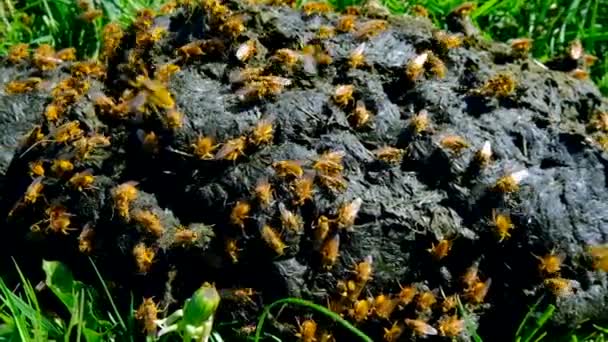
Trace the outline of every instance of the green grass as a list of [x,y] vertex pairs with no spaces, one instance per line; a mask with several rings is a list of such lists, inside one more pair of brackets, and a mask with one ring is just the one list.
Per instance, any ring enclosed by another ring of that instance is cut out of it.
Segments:
[[540,341],[548,335],[546,331],[541,332],[541,330],[553,315],[556,307],[552,304],[549,304],[539,317],[535,321],[532,318],[543,298],[542,296],[530,309],[520,324],[515,334],[515,342],[521,342]]
[[94,7],[103,11],[103,16],[91,22],[82,21],[79,17],[83,12],[77,5],[77,0],[0,0],[0,55],[5,54],[10,46],[20,42],[34,45],[45,43],[51,44],[57,49],[68,47],[76,47],[80,58],[97,57],[101,44],[101,30],[106,23],[116,21],[126,26],[133,21],[137,11],[143,8],[156,8],[166,1],[160,0],[88,0]]
[[[111,338],[126,341],[134,341],[134,324],[126,325],[118,312],[111,296],[107,297],[115,311],[113,314],[102,310],[102,299],[92,287],[74,279],[67,267],[58,262],[44,261],[42,267],[46,275],[44,287],[49,289],[61,305],[57,309],[67,314],[57,314],[48,311],[39,301],[37,292],[15,264],[20,277],[20,288],[11,291],[4,280],[0,279],[0,341],[47,341],[51,340],[80,341],[94,342],[107,340]],[[102,278],[102,288],[106,288]]]
[[[69,269],[62,263],[55,261],[43,261],[42,268],[46,276],[42,286],[51,292],[60,305],[57,307],[53,305],[53,311],[41,304],[38,293],[15,263],[20,280],[18,288],[11,290],[4,280],[0,277],[0,341],[42,342],[47,341],[82,341],[90,342],[113,341],[140,341],[144,336],[135,321],[133,300],[125,312],[121,313],[106,284],[91,259],[90,260],[100,282],[98,286],[87,285],[75,279]],[[194,296],[200,292],[207,294],[204,289],[193,294],[190,307],[186,303],[183,309],[184,315],[173,313],[173,317],[182,317],[191,328],[200,322],[195,319],[203,316],[213,315],[215,308],[205,311],[212,302],[206,301],[208,297]],[[146,342],[175,341],[180,335],[183,341],[192,341],[187,337],[189,330],[177,320],[175,329],[160,337],[146,335]],[[211,332],[210,342],[223,342],[218,332]],[[103,289],[104,296],[98,295],[97,288]],[[104,309],[110,307],[109,311]]]
[[[562,52],[573,39],[580,39],[586,51],[600,58],[591,69],[592,78],[604,94],[608,94],[608,0],[537,0],[533,1],[519,0],[482,0],[477,2],[477,8],[471,15],[474,22],[488,38],[505,42],[512,38],[526,37],[534,39],[532,54],[541,61],[545,61]],[[408,2],[405,6],[401,0],[380,0],[392,8],[403,7],[406,13],[413,4],[419,4],[428,9],[432,20],[440,27],[444,27],[443,19],[452,9],[461,4],[463,0],[423,0]]]
[[524,317],[515,333],[514,342],[536,342],[547,341],[570,342],[603,342],[608,341],[608,329],[593,323],[589,324],[583,324],[569,332],[565,333],[552,331],[548,324],[553,316],[556,308],[553,304],[546,304],[541,311],[540,307],[544,300],[544,296],[541,296],[530,308],[528,312]]

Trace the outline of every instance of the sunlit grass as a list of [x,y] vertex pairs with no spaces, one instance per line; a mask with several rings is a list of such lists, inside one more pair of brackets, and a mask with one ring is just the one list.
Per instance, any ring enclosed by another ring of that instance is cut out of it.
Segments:
[[[545,61],[563,51],[571,41],[577,38],[581,40],[586,51],[596,56],[598,60],[591,70],[592,79],[596,82],[604,94],[608,94],[608,0],[538,0],[534,1],[518,0],[482,0],[477,2],[477,8],[470,14],[474,22],[487,37],[504,42],[514,38],[526,37],[534,40],[532,54],[541,61]],[[423,5],[428,11],[431,19],[440,27],[445,27],[444,19],[451,10],[465,1],[459,0],[419,0],[415,1],[393,0],[379,0],[394,11],[408,13],[414,5]],[[359,3],[363,0],[328,0],[338,7],[343,7]]]
[[121,23],[125,26],[132,22],[137,11],[143,8],[156,8],[166,1],[160,0],[90,0],[91,8],[103,10],[103,16],[90,22],[84,20],[80,18],[84,12],[78,5],[78,0],[27,0],[23,1],[11,0],[0,0],[0,54],[6,54],[8,48],[16,43],[22,42],[34,45],[45,43],[51,44],[57,49],[68,47],[76,47],[79,57],[84,58],[97,56],[101,43],[101,32],[104,24],[113,21]]
[[[141,341],[144,337],[147,342],[181,340],[186,341],[202,341],[223,342],[220,334],[211,330],[213,326],[213,316],[220,296],[214,288],[202,288],[195,292],[191,298],[185,302],[184,306],[168,317],[173,317],[172,323],[166,320],[154,321],[157,326],[166,328],[163,334],[145,336],[136,321],[135,310],[132,299],[129,306],[117,304],[92,259],[89,259],[100,284],[86,284],[75,279],[69,269],[62,263],[55,261],[43,261],[42,268],[46,276],[41,287],[34,288],[15,263],[16,269],[19,275],[19,283],[17,288],[11,290],[4,280],[0,277],[0,341],[42,342],[52,340],[97,342],[106,341]],[[52,308],[44,307],[39,300],[41,288],[53,294],[59,305]],[[103,289],[104,295],[100,295],[97,289]]]

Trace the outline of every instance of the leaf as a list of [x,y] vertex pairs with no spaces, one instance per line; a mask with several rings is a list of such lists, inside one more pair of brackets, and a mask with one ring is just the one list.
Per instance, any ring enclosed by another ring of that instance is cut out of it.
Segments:
[[594,324],[593,323],[593,327],[598,330],[604,333],[608,333],[608,328],[602,327],[598,325]]
[[3,317],[2,321],[6,323],[0,325],[0,339],[4,340],[8,339],[7,336],[13,335],[18,336],[18,331],[17,333],[16,327],[12,320],[11,321],[7,321],[7,319]]
[[63,263],[56,261],[51,261],[43,260],[43,269],[46,276],[45,283],[72,314],[77,300],[76,295],[84,286],[81,282],[75,281],[71,272]]
[[103,334],[88,328],[84,328],[83,330],[83,334],[87,342],[99,342],[103,341]]
[[215,287],[204,285],[201,288],[197,289],[193,295],[188,299],[184,305],[183,313],[184,313],[181,324],[185,326],[190,325],[199,326],[215,314],[220,301],[220,296]]
[[2,292],[0,299],[8,308],[13,320],[15,327],[15,331],[14,335],[18,335],[20,340],[25,341],[30,340],[27,325],[25,318],[21,311],[18,309],[16,304],[18,301],[22,301],[25,307],[30,308],[18,296],[11,292],[11,291],[0,277],[0,292]]
[[214,342],[224,342],[224,341],[220,334],[216,331],[213,331],[211,335],[211,341]]

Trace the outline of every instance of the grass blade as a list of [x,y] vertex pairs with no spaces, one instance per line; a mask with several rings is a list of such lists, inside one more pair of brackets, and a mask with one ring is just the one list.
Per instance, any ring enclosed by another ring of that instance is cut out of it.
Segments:
[[539,305],[544,298],[544,295],[540,297],[539,298],[530,308],[519,325],[517,330],[516,331],[515,335],[516,337],[520,336],[525,326],[530,318],[536,310]]
[[534,342],[538,342],[545,338],[547,334],[547,332],[543,332],[539,337],[534,340]]
[[255,341],[259,342],[263,328],[264,323],[272,308],[281,305],[288,304],[305,307],[313,310],[333,320],[356,336],[362,341],[369,342],[373,342],[372,339],[337,314],[322,306],[309,301],[297,298],[285,298],[276,301],[267,306],[260,317],[256,328]]
[[553,315],[554,312],[556,308],[554,305],[550,304],[547,308],[543,313],[539,319],[535,322],[535,326],[531,333],[530,333],[524,341],[524,342],[528,342],[532,340],[532,339],[536,334],[547,322]]
[[42,320],[41,310],[39,304],[37,300],[36,294],[29,281],[27,280],[14,259],[12,260],[18,273],[25,292],[26,297],[28,302],[28,305],[33,308],[33,312],[36,316],[34,320],[32,321],[34,333],[34,340],[39,341],[43,340],[41,328]]
[[491,1],[487,1],[481,6],[476,10],[471,13],[471,18],[474,19],[478,18],[480,16],[486,15],[498,2],[498,0],[489,0]]
[[15,301],[18,297],[13,293],[10,290],[6,285],[2,279],[0,279],[0,291],[2,294],[0,297],[0,301],[7,306],[9,310],[16,328],[18,332],[21,341],[30,341],[29,333],[28,335],[27,331],[27,324],[25,320],[25,316],[17,309]]
[[465,322],[465,327],[471,336],[474,342],[483,342],[483,340],[477,333],[475,326],[473,326],[471,319],[459,298],[457,297],[458,308],[460,313],[462,317]]
[[125,324],[111,295],[107,286],[93,260],[89,257],[89,260],[97,276],[100,281],[105,293],[117,319],[121,327],[124,331],[127,331],[127,328]]
[[603,333],[608,334],[608,328],[601,327],[595,324],[592,324],[593,327]]

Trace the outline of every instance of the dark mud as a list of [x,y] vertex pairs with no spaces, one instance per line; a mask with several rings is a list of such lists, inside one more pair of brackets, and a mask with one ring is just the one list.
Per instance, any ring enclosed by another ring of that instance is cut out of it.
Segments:
[[[529,305],[544,295],[544,304],[557,303],[554,326],[567,329],[587,320],[608,320],[608,279],[606,273],[593,270],[585,248],[608,241],[608,156],[587,133],[588,122],[595,113],[608,111],[608,104],[591,81],[575,79],[564,71],[551,70],[528,58],[504,58],[510,47],[468,36],[460,47],[445,49],[433,35],[436,30],[425,18],[389,17],[390,27],[367,40],[356,39],[354,33],[339,33],[327,39],[316,38],[320,26],[335,26],[340,15],[304,15],[286,7],[254,7],[229,2],[230,10],[243,14],[246,30],[234,38],[220,32],[212,17],[200,9],[182,9],[157,21],[157,25],[169,23],[166,37],[144,48],[136,48],[134,33],[125,37],[103,80],[91,80],[91,89],[74,103],[55,126],[40,117],[49,96],[40,91],[24,95],[0,95],[3,141],[2,170],[6,170],[2,209],[5,221],[4,255],[27,256],[35,267],[39,257],[62,259],[84,275],[91,273],[86,254],[90,254],[117,289],[135,291],[136,298],[155,296],[163,306],[178,304],[204,281],[214,282],[224,295],[217,321],[254,323],[263,305],[286,296],[302,297],[324,304],[339,297],[337,282],[353,278],[353,266],[372,255],[374,272],[359,299],[400,292],[400,287],[411,283],[421,291],[432,291],[439,301],[428,311],[420,310],[413,304],[394,311],[389,322],[372,315],[358,325],[375,340],[381,340],[384,329],[406,318],[422,318],[434,327],[442,315],[441,294],[460,294],[479,326],[479,333],[490,341],[504,340],[506,332],[513,331]],[[141,71],[128,57],[136,51],[150,77],[161,64],[177,60],[181,70],[171,77],[168,87],[183,118],[182,127],[166,128],[166,110],[112,117],[91,102],[100,89],[116,100]],[[291,182],[278,176],[271,165],[279,160],[301,160],[305,174],[314,174],[313,161],[326,151],[343,151],[345,191],[328,190],[316,181],[312,199],[295,206]],[[96,149],[93,158],[78,158],[70,144],[47,143],[30,148],[20,144],[24,132],[38,122],[47,133],[72,120],[78,120],[85,135],[102,134],[110,138],[111,145]],[[249,134],[255,125],[266,118],[272,120],[274,131],[270,145],[248,146],[237,160],[198,159],[192,154],[197,136],[213,137],[219,144]],[[279,95],[243,102],[238,90],[248,86],[231,82],[232,75],[246,67],[265,67],[265,74],[289,78],[291,82]],[[14,210],[30,184],[29,163],[41,159],[47,167],[57,158],[71,159],[75,169],[62,177],[49,171],[42,180],[44,200]],[[316,44],[333,62],[306,69],[299,62],[293,69],[272,61],[271,55],[279,48],[300,49],[302,44]],[[546,287],[536,259],[553,251],[564,258],[560,274],[574,288],[568,296],[556,296]],[[322,215],[335,218],[341,205],[359,198],[363,201],[352,229],[333,228],[326,240],[315,240],[316,220]],[[413,58],[430,49],[448,68],[443,78],[431,73],[429,66],[418,80],[408,80],[404,71]],[[466,299],[461,276],[473,265],[478,263],[480,283],[492,279],[482,305]],[[185,61],[176,59],[177,48],[193,40],[213,38],[224,47]],[[70,214],[70,230],[63,234],[44,229],[47,207],[60,203]],[[474,91],[500,73],[508,74],[517,85],[507,96],[480,95]],[[120,215],[113,195],[118,184],[137,181],[138,197],[129,204],[130,221]],[[297,323],[291,316],[310,317],[309,313],[297,311],[282,315],[269,329],[291,340]],[[502,177],[523,170],[529,172],[514,193],[497,193],[492,187]],[[329,269],[322,266],[320,246],[339,235],[339,256]],[[281,205],[301,216],[304,225],[298,233],[280,228]],[[266,178],[274,188],[274,201],[264,208],[254,199],[253,188]],[[71,174],[88,169],[96,178],[90,189],[79,191],[68,185]],[[397,165],[378,161],[374,151],[388,145],[404,150],[403,159]],[[139,209],[157,216],[163,231],[156,235],[132,218]],[[354,101],[344,108],[331,99],[337,85],[354,84]],[[508,214],[515,227],[506,239],[498,238],[492,213]],[[154,262],[144,273],[132,253],[140,243],[154,251]],[[257,40],[258,50],[247,64],[235,59],[237,47],[249,39]],[[357,100],[373,114],[369,124],[355,129],[351,117]],[[265,224],[274,227],[287,247],[279,254],[262,237]],[[241,200],[252,206],[241,228],[230,223],[231,210]],[[365,40],[365,67],[349,69],[348,55]],[[436,261],[428,250],[444,238],[454,242],[447,257]],[[455,134],[466,139],[468,145],[456,154],[440,141]],[[487,140],[491,143],[492,157],[489,164],[481,168],[474,157]],[[422,111],[427,111],[430,125],[417,135],[410,123]],[[249,301],[234,295],[236,288],[253,288],[254,294]],[[2,84],[22,72],[6,66],[2,71]],[[339,341],[350,339],[324,320],[317,323],[333,331]],[[176,236],[186,227],[195,235],[184,244]],[[148,132],[156,133],[158,144],[143,143]],[[239,248],[232,255],[226,247],[230,240]],[[92,246],[83,253],[83,239]],[[370,19],[360,16],[358,26]],[[412,335],[406,328],[403,340]]]

